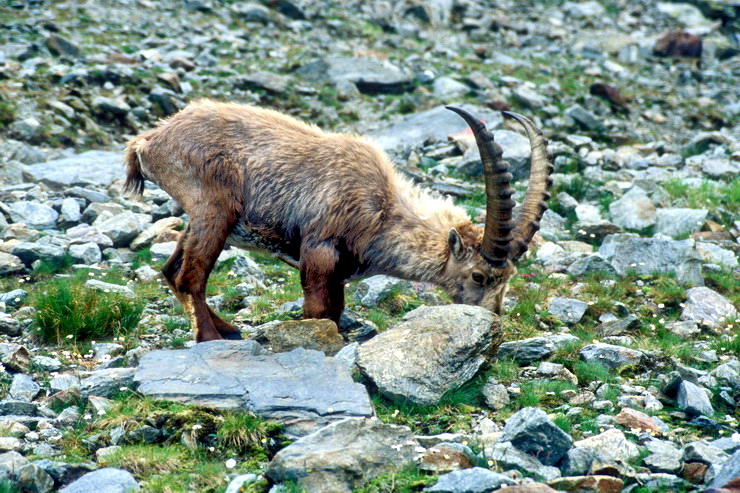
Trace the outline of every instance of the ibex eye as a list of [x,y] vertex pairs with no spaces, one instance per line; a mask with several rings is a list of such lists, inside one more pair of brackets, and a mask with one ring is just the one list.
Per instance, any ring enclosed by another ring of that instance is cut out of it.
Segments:
[[476,272],[472,272],[472,277],[473,281],[481,285],[485,282],[485,277],[482,273]]

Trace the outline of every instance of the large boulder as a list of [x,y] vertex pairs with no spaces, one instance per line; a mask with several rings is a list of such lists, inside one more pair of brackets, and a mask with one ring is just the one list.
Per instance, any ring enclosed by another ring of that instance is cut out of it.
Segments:
[[[421,147],[426,140],[431,139],[439,141],[447,141],[448,136],[467,131],[468,127],[464,120],[454,113],[443,106],[439,106],[423,112],[410,115],[401,120],[370,134],[374,141],[386,150],[392,150],[401,147],[407,147],[414,148]],[[500,128],[503,122],[503,117],[498,113],[485,108],[464,104],[459,106],[485,121],[489,129]],[[507,157],[505,147],[503,157]]]
[[367,417],[373,414],[372,406],[365,387],[353,381],[346,365],[317,351],[299,348],[288,352],[276,354],[266,350],[254,341],[212,341],[198,344],[191,349],[154,351],[143,356],[134,377],[141,393],[155,398],[224,409],[248,409],[263,417],[285,424],[289,435],[301,436],[329,423],[347,417]]
[[58,190],[64,189],[74,185],[96,185],[107,187],[116,179],[124,179],[124,169],[122,165],[122,156],[120,152],[95,151],[89,151],[70,157],[29,165],[24,171],[25,178],[30,181],[43,183],[52,188]]
[[466,305],[448,305],[444,306],[424,306],[407,313],[402,322],[360,346],[357,363],[362,372],[376,384],[381,392],[393,398],[408,400],[423,405],[436,404],[446,392],[463,384],[475,375],[488,356],[496,350],[501,336],[498,326],[498,321],[491,312],[483,308]]
[[400,470],[414,463],[414,459],[419,445],[410,429],[404,426],[385,424],[377,419],[348,418],[329,425],[308,436],[303,437],[277,453],[268,467],[266,475],[275,482],[294,481],[308,493],[331,492],[349,492],[377,476]]
[[696,250],[694,239],[675,240],[656,238],[641,238],[635,235],[623,234],[615,234],[606,237],[599,250],[599,254],[612,265],[621,277],[632,271],[638,275],[665,274],[675,274],[679,282],[697,285],[703,285],[703,279],[701,271],[701,258]]

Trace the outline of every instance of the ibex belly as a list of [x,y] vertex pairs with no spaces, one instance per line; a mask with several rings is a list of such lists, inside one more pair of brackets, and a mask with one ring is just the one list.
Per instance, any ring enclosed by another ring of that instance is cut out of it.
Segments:
[[243,222],[239,222],[234,228],[227,240],[227,244],[249,250],[260,250],[269,252],[277,256],[289,259],[294,258],[289,242],[281,238],[271,235],[265,234],[257,230],[251,228]]

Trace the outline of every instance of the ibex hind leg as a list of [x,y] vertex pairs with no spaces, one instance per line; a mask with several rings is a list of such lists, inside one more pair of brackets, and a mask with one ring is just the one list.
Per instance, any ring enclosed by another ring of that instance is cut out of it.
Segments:
[[343,280],[339,279],[337,271],[338,254],[333,246],[327,244],[323,244],[316,247],[310,247],[302,249],[300,262],[301,280],[304,293],[304,318],[329,318],[338,324],[344,307],[344,289]]
[[[183,251],[184,235],[182,240],[178,242],[177,246],[174,252],[162,268],[162,272],[166,282],[184,308],[188,302],[184,295],[175,288],[174,281],[181,268],[183,259]],[[239,330],[232,325],[223,320],[208,306],[209,314],[217,332],[225,339],[240,340],[241,338]]]
[[178,244],[182,249],[182,258],[179,268],[172,281],[176,292],[190,318],[195,329],[197,343],[224,338],[218,329],[216,324],[230,336],[237,330],[219,318],[208,306],[205,300],[205,292],[208,278],[232,228],[237,216],[236,212],[229,213],[231,204],[201,204],[199,211],[191,211],[189,227]]

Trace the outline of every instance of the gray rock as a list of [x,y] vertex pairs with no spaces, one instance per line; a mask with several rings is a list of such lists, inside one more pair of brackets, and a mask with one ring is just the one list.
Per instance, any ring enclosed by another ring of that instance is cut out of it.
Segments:
[[37,367],[42,370],[47,371],[57,371],[61,369],[62,365],[58,359],[51,357],[40,355],[32,357],[32,363]]
[[87,224],[80,224],[67,230],[66,233],[67,237],[71,239],[74,244],[82,244],[92,242],[103,248],[108,247],[112,247],[113,243],[109,237],[103,234],[95,228]]
[[[429,110],[411,115],[378,131],[370,134],[374,141],[386,150],[392,150],[401,147],[417,148],[422,146],[425,141],[429,139],[440,141],[447,141],[448,136],[460,133],[468,129],[467,124],[459,116],[448,110],[442,105]],[[501,128],[503,117],[498,113],[485,108],[461,103],[460,107],[470,112],[485,121],[489,129]]]
[[737,310],[731,302],[717,292],[705,287],[697,287],[687,290],[687,300],[681,314],[681,319],[692,321],[714,330],[722,329],[728,320],[738,315]]
[[542,108],[548,104],[547,99],[533,89],[524,85],[512,89],[512,96],[518,101],[528,108],[536,110]]
[[134,477],[127,471],[121,469],[109,468],[104,468],[86,474],[72,483],[61,489],[59,493],[88,493],[92,492],[101,493],[129,493],[135,491],[139,491],[140,487]]
[[349,57],[343,56],[335,56],[310,63],[298,69],[296,73],[305,79],[316,82],[327,82],[333,84],[338,84],[344,82],[352,82],[360,92],[371,94],[389,92],[401,92],[411,88],[411,75],[389,62],[372,58]]
[[536,408],[528,407],[519,411],[507,420],[500,441],[510,441],[514,447],[535,457],[544,465],[555,465],[567,452],[573,444],[572,438],[548,419],[544,411]]
[[657,473],[676,474],[680,473],[682,466],[682,451],[669,442],[655,439],[652,439],[645,444],[647,449],[652,453],[644,459],[644,465],[650,469],[650,471]]
[[516,341],[504,342],[500,347],[496,356],[499,359],[510,358],[520,363],[530,363],[548,358],[559,349],[565,347],[569,344],[579,343],[579,339],[574,336],[566,334],[560,334],[556,335],[532,338]]
[[15,451],[11,451],[0,454],[0,477],[4,477],[17,478],[22,468],[29,464],[29,461],[21,454]]
[[347,493],[379,475],[394,472],[414,463],[415,449],[419,446],[410,429],[404,426],[385,424],[375,418],[348,418],[327,426],[310,435],[303,437],[277,453],[268,467],[265,475],[276,482],[295,481],[309,493],[330,491]]
[[589,274],[597,272],[603,272],[609,274],[617,274],[613,266],[598,254],[592,254],[581,258],[572,263],[567,269],[567,273],[575,277],[582,277]]
[[500,336],[497,321],[489,311],[483,308],[465,305],[448,305],[444,306],[422,306],[406,314],[402,322],[360,346],[357,364],[363,373],[375,383],[381,392],[393,398],[407,399],[422,405],[434,405],[448,390],[458,387],[473,377],[491,352],[495,350]]
[[624,347],[601,343],[595,343],[583,347],[579,352],[581,359],[588,362],[597,362],[609,369],[617,369],[638,364],[642,362],[646,356],[642,351],[631,349]]
[[57,34],[53,33],[45,38],[45,44],[51,53],[56,56],[66,56],[76,58],[80,53],[80,49],[77,45],[65,38]]
[[686,321],[680,321],[668,323],[666,324],[666,328],[672,333],[681,337],[685,339],[689,339],[701,333],[701,331],[695,321],[688,320]]
[[590,450],[599,461],[608,464],[625,464],[628,460],[639,456],[639,450],[637,446],[628,440],[620,430],[616,429],[609,429],[597,435],[576,442],[572,445],[577,448]]
[[738,266],[738,261],[736,255],[730,250],[725,249],[711,243],[697,242],[696,248],[703,261],[710,263],[717,264],[727,269],[736,269]]
[[97,244],[93,242],[70,245],[68,252],[69,254],[75,262],[89,265],[99,263],[102,259],[102,252]]
[[103,397],[110,397],[119,391],[121,387],[133,387],[135,368],[114,368],[92,371],[87,377],[82,379],[80,383],[80,391],[84,397],[91,395]]
[[709,485],[709,488],[720,488],[727,484],[731,480],[740,476],[740,450],[734,453],[723,465],[713,465],[709,472],[714,473],[714,478]]
[[84,287],[107,293],[114,293],[130,298],[135,298],[135,294],[132,289],[125,285],[109,283],[95,279],[90,279],[85,282]]
[[704,209],[674,208],[662,208],[657,210],[656,217],[656,232],[673,237],[685,236],[700,231],[706,220],[708,215],[708,211]]
[[27,491],[37,493],[44,493],[52,491],[54,485],[54,481],[44,469],[35,464],[28,464],[20,468],[18,475],[18,483],[23,491]]
[[82,220],[87,223],[94,223],[99,217],[106,218],[127,212],[126,208],[122,205],[117,203],[99,203],[92,203],[83,211]]
[[26,301],[29,296],[29,294],[26,290],[22,289],[15,289],[5,293],[0,293],[0,302],[7,306],[14,307],[19,307]]
[[441,98],[453,98],[462,96],[470,92],[470,88],[468,86],[449,77],[438,77],[433,83],[433,91],[435,95]]
[[14,376],[9,392],[9,395],[11,399],[30,402],[36,397],[40,390],[40,386],[34,382],[30,376],[25,374],[19,373]]
[[740,450],[740,440],[735,439],[731,436],[727,437],[723,437],[715,440],[709,443],[712,446],[720,449],[728,454],[733,454]]
[[713,464],[721,464],[726,462],[729,460],[730,456],[720,449],[711,445],[704,441],[696,441],[684,445],[682,452],[682,458],[683,462],[697,462],[705,464],[709,466]]
[[291,82],[291,77],[280,75],[272,72],[262,71],[258,71],[238,76],[234,80],[234,86],[240,89],[263,89],[276,94],[281,94],[287,91]]
[[30,181],[43,183],[56,190],[68,188],[73,185],[80,185],[84,186],[89,184],[107,187],[116,179],[124,179],[124,169],[121,165],[122,157],[121,152],[93,151],[88,151],[72,157],[44,162],[30,165],[24,170],[24,174]]
[[171,242],[156,243],[151,246],[150,251],[153,261],[164,261],[171,257],[175,250],[177,246],[177,241],[169,241]]
[[23,223],[32,228],[37,229],[49,229],[55,227],[59,214],[52,208],[47,205],[35,202],[25,201],[19,201],[11,204],[9,208],[10,217],[13,222]]
[[502,441],[498,441],[491,447],[484,450],[486,458],[494,462],[503,470],[515,469],[539,479],[549,481],[560,477],[561,475],[557,467],[543,465],[540,461],[528,454],[519,450],[510,442]]
[[300,349],[278,354],[269,353],[254,341],[213,341],[199,344],[189,350],[155,351],[143,356],[136,371],[135,380],[141,393],[159,399],[165,399],[223,409],[248,409],[263,417],[286,424],[288,432],[294,435],[304,435],[326,424],[348,416],[370,416],[374,413],[365,387],[353,382],[347,369],[343,364],[316,351]]
[[598,1],[574,2],[567,1],[562,7],[564,12],[567,12],[569,15],[580,18],[599,18],[607,14],[605,9]]
[[693,416],[698,415],[712,416],[715,413],[706,391],[701,387],[683,379],[679,385],[676,400],[680,409]]
[[588,308],[588,304],[582,301],[576,299],[557,297],[552,299],[549,309],[549,313],[562,322],[566,324],[575,324],[580,321]]
[[34,261],[39,260],[51,262],[62,262],[65,256],[65,250],[58,246],[47,243],[31,242],[21,242],[12,247],[10,253],[20,259],[26,266],[30,266]]
[[364,279],[358,283],[354,296],[363,306],[370,307],[375,307],[389,296],[397,289],[408,289],[412,286],[409,281],[385,275],[377,275]]
[[61,207],[60,211],[62,220],[66,223],[70,223],[73,224],[77,223],[81,220],[82,214],[80,204],[76,199],[68,197],[62,200]]
[[0,311],[0,333],[5,334],[11,336],[19,336],[22,332],[22,328],[21,323],[10,315]]
[[629,315],[622,319],[613,320],[602,323],[596,329],[596,333],[601,337],[619,336],[624,334],[626,332],[640,328],[640,320],[634,315]]
[[92,105],[96,112],[98,114],[107,119],[124,117],[131,111],[131,107],[120,97],[112,98],[101,96],[95,96],[92,101]]
[[640,230],[656,224],[656,208],[644,190],[639,187],[635,186],[619,199],[613,202],[609,206],[609,210],[611,217],[613,223],[621,227],[629,229]]
[[128,246],[132,240],[138,236],[142,229],[140,221],[133,212],[128,211],[108,218],[101,221],[99,219],[95,221],[94,226],[102,233],[109,237],[113,243],[113,246],[118,248]]
[[[495,130],[494,135],[495,141],[501,146],[504,152],[503,157],[509,162],[510,166],[509,171],[516,180],[527,178],[529,176],[531,152],[531,147],[528,138],[516,132],[507,130]],[[468,176],[474,178],[483,176],[483,166],[477,146],[472,146],[464,155],[462,161],[456,170]]]
[[29,402],[13,400],[4,400],[0,402],[0,416],[38,416],[39,412],[38,405]]
[[12,275],[24,271],[24,265],[22,261],[18,256],[8,253],[0,251],[0,276]]
[[481,390],[487,406],[494,410],[498,410],[502,409],[508,405],[510,401],[508,392],[505,386],[496,382],[495,380],[491,379],[485,384]]
[[450,472],[439,477],[435,486],[427,487],[424,491],[435,493],[487,493],[502,487],[515,484],[515,481],[505,475],[486,469],[479,467]]
[[732,360],[728,362],[720,365],[710,372],[710,375],[720,382],[723,385],[725,385],[731,388],[740,388],[740,361],[736,360]]
[[597,130],[603,127],[603,123],[594,115],[589,111],[577,104],[568,108],[564,113],[571,118],[581,127],[588,130]]
[[81,198],[92,203],[105,203],[111,201],[110,197],[107,193],[86,187],[75,186],[65,190],[65,194],[69,196]]
[[607,236],[598,251],[615,269],[621,277],[632,271],[639,275],[666,274],[675,274],[679,282],[700,285],[704,284],[701,272],[701,260],[696,251],[694,240],[674,240],[654,238],[640,238],[634,235],[619,234]]

